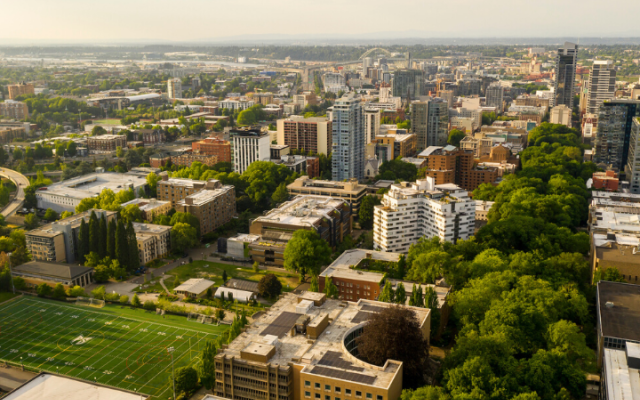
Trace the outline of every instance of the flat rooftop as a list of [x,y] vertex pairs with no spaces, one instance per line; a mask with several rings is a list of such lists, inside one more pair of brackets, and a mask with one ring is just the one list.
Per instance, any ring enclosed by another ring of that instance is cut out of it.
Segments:
[[172,228],[171,226],[159,225],[155,224],[141,223],[133,222],[132,224],[136,235],[143,234],[160,234],[171,230]]
[[114,388],[61,376],[42,373],[4,397],[5,400],[40,400],[44,399],[53,400],[101,400],[105,399],[114,400],[137,400],[149,398],[139,393],[130,392]]
[[299,226],[315,226],[321,219],[325,218],[334,219],[328,214],[330,213],[343,205],[345,201],[340,199],[327,196],[301,195],[288,202],[284,203],[279,207],[268,212],[265,216],[261,216],[255,219],[256,222],[273,222],[281,224]]
[[629,233],[640,233],[640,215],[621,212],[607,211],[599,211],[596,213],[597,217],[591,220],[591,230],[608,231],[619,231]]
[[[605,381],[607,386],[600,389],[606,392],[608,400],[640,400],[640,370],[633,368],[629,366],[625,350],[604,349],[604,360],[606,375]],[[627,347],[637,347],[637,344],[627,343]]]
[[103,214],[108,218],[118,213],[115,211],[109,211],[96,209],[92,209],[78,214],[73,215],[67,218],[44,225],[30,231],[26,232],[26,235],[31,235],[49,237],[54,237],[62,233],[62,229],[58,226],[70,226],[72,229],[80,226],[83,219],[87,223],[89,222],[92,210],[94,211],[99,219],[101,214]]
[[128,174],[109,172],[104,173],[94,173],[74,178],[50,185],[36,191],[36,194],[48,194],[81,199],[92,197],[96,197],[105,189],[110,189],[115,193],[132,188],[135,190],[146,185],[146,178]]
[[160,184],[167,184],[173,186],[178,186],[187,187],[191,188],[194,187],[194,184],[198,184],[202,185],[206,184],[206,181],[189,179],[187,178],[169,178],[165,181],[162,180],[157,183]]
[[[299,296],[288,292],[264,314],[258,318],[225,349],[219,350],[218,354],[242,358],[241,353],[250,350],[267,356],[272,350],[276,351],[267,361],[273,365],[286,366],[290,363],[302,366],[302,372],[327,377],[333,377],[382,388],[387,388],[400,369],[399,363],[389,360],[383,368],[362,362],[351,355],[344,346],[344,337],[353,328],[366,322],[369,316],[393,304],[362,300],[355,303],[329,299],[319,306],[313,306],[314,297],[306,298],[313,293],[305,292]],[[309,340],[305,334],[291,334],[297,320],[303,316],[310,318],[309,327],[316,326],[327,316],[329,324],[315,340]],[[429,320],[431,310],[424,308],[408,307],[415,312],[420,326]],[[319,292],[312,295],[323,297]]]
[[154,209],[171,203],[168,201],[162,201],[155,199],[136,198],[136,199],[120,204],[123,208],[129,205],[137,205],[141,211],[149,211]]
[[[186,197],[186,198],[179,201],[175,204],[185,205],[187,204],[199,206],[203,205],[211,201],[217,197],[226,193],[231,190],[235,190],[233,186],[223,186],[222,188],[214,189],[204,189],[197,192]],[[193,203],[187,203],[187,199],[193,199]]]
[[[602,332],[603,336],[640,342],[640,286],[626,283],[603,281],[597,283],[598,311],[599,325]],[[609,301],[611,306],[606,306]]]
[[71,280],[93,270],[93,268],[75,265],[42,261],[31,261],[24,264],[12,267],[12,273],[20,275],[24,274],[29,275],[65,279]]
[[381,272],[356,270],[351,268],[359,264],[363,259],[367,259],[392,262],[398,262],[401,253],[392,253],[369,250],[351,249],[344,252],[328,267],[319,275],[326,278],[331,277],[335,277],[380,283],[384,276]]

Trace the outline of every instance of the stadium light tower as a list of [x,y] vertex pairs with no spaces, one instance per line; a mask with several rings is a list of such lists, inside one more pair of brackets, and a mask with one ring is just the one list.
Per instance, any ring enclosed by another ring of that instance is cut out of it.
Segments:
[[175,390],[175,377],[174,368],[173,357],[173,353],[175,350],[175,348],[173,347],[169,347],[167,350],[171,355],[172,374],[173,394],[173,398],[174,400],[176,399]]

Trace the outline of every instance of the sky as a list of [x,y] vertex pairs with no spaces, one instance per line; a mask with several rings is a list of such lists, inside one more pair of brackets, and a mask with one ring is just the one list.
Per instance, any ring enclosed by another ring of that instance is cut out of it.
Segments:
[[242,36],[258,39],[278,35],[291,35],[292,39],[312,37],[363,37],[367,36],[424,37],[554,37],[571,36],[594,37],[640,37],[640,25],[633,19],[640,14],[640,1],[636,0],[465,0],[179,0],[28,0],[8,1],[2,3],[2,21],[0,25],[0,39],[18,42],[97,42],[148,41],[166,42],[211,41]]

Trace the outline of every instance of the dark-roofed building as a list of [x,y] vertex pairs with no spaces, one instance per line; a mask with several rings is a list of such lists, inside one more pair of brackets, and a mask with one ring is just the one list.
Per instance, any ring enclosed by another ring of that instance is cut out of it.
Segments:
[[12,268],[11,271],[13,277],[20,277],[24,279],[28,286],[36,286],[42,283],[45,283],[53,287],[59,283],[66,287],[80,286],[83,287],[89,285],[93,280],[93,268],[68,264],[58,263],[43,261],[32,261]]
[[640,286],[626,283],[603,281],[599,281],[597,285],[597,314],[598,352],[598,364],[601,365],[604,349],[610,349],[625,350],[627,342],[640,343]]
[[254,293],[258,293],[258,282],[248,281],[236,278],[232,278],[225,283],[225,287],[241,290],[248,291]]

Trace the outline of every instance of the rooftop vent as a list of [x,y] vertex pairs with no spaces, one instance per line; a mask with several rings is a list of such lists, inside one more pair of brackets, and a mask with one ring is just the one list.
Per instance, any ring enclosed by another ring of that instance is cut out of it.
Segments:
[[609,301],[605,303],[606,307],[608,308],[612,308],[614,307],[614,303],[610,301]]

